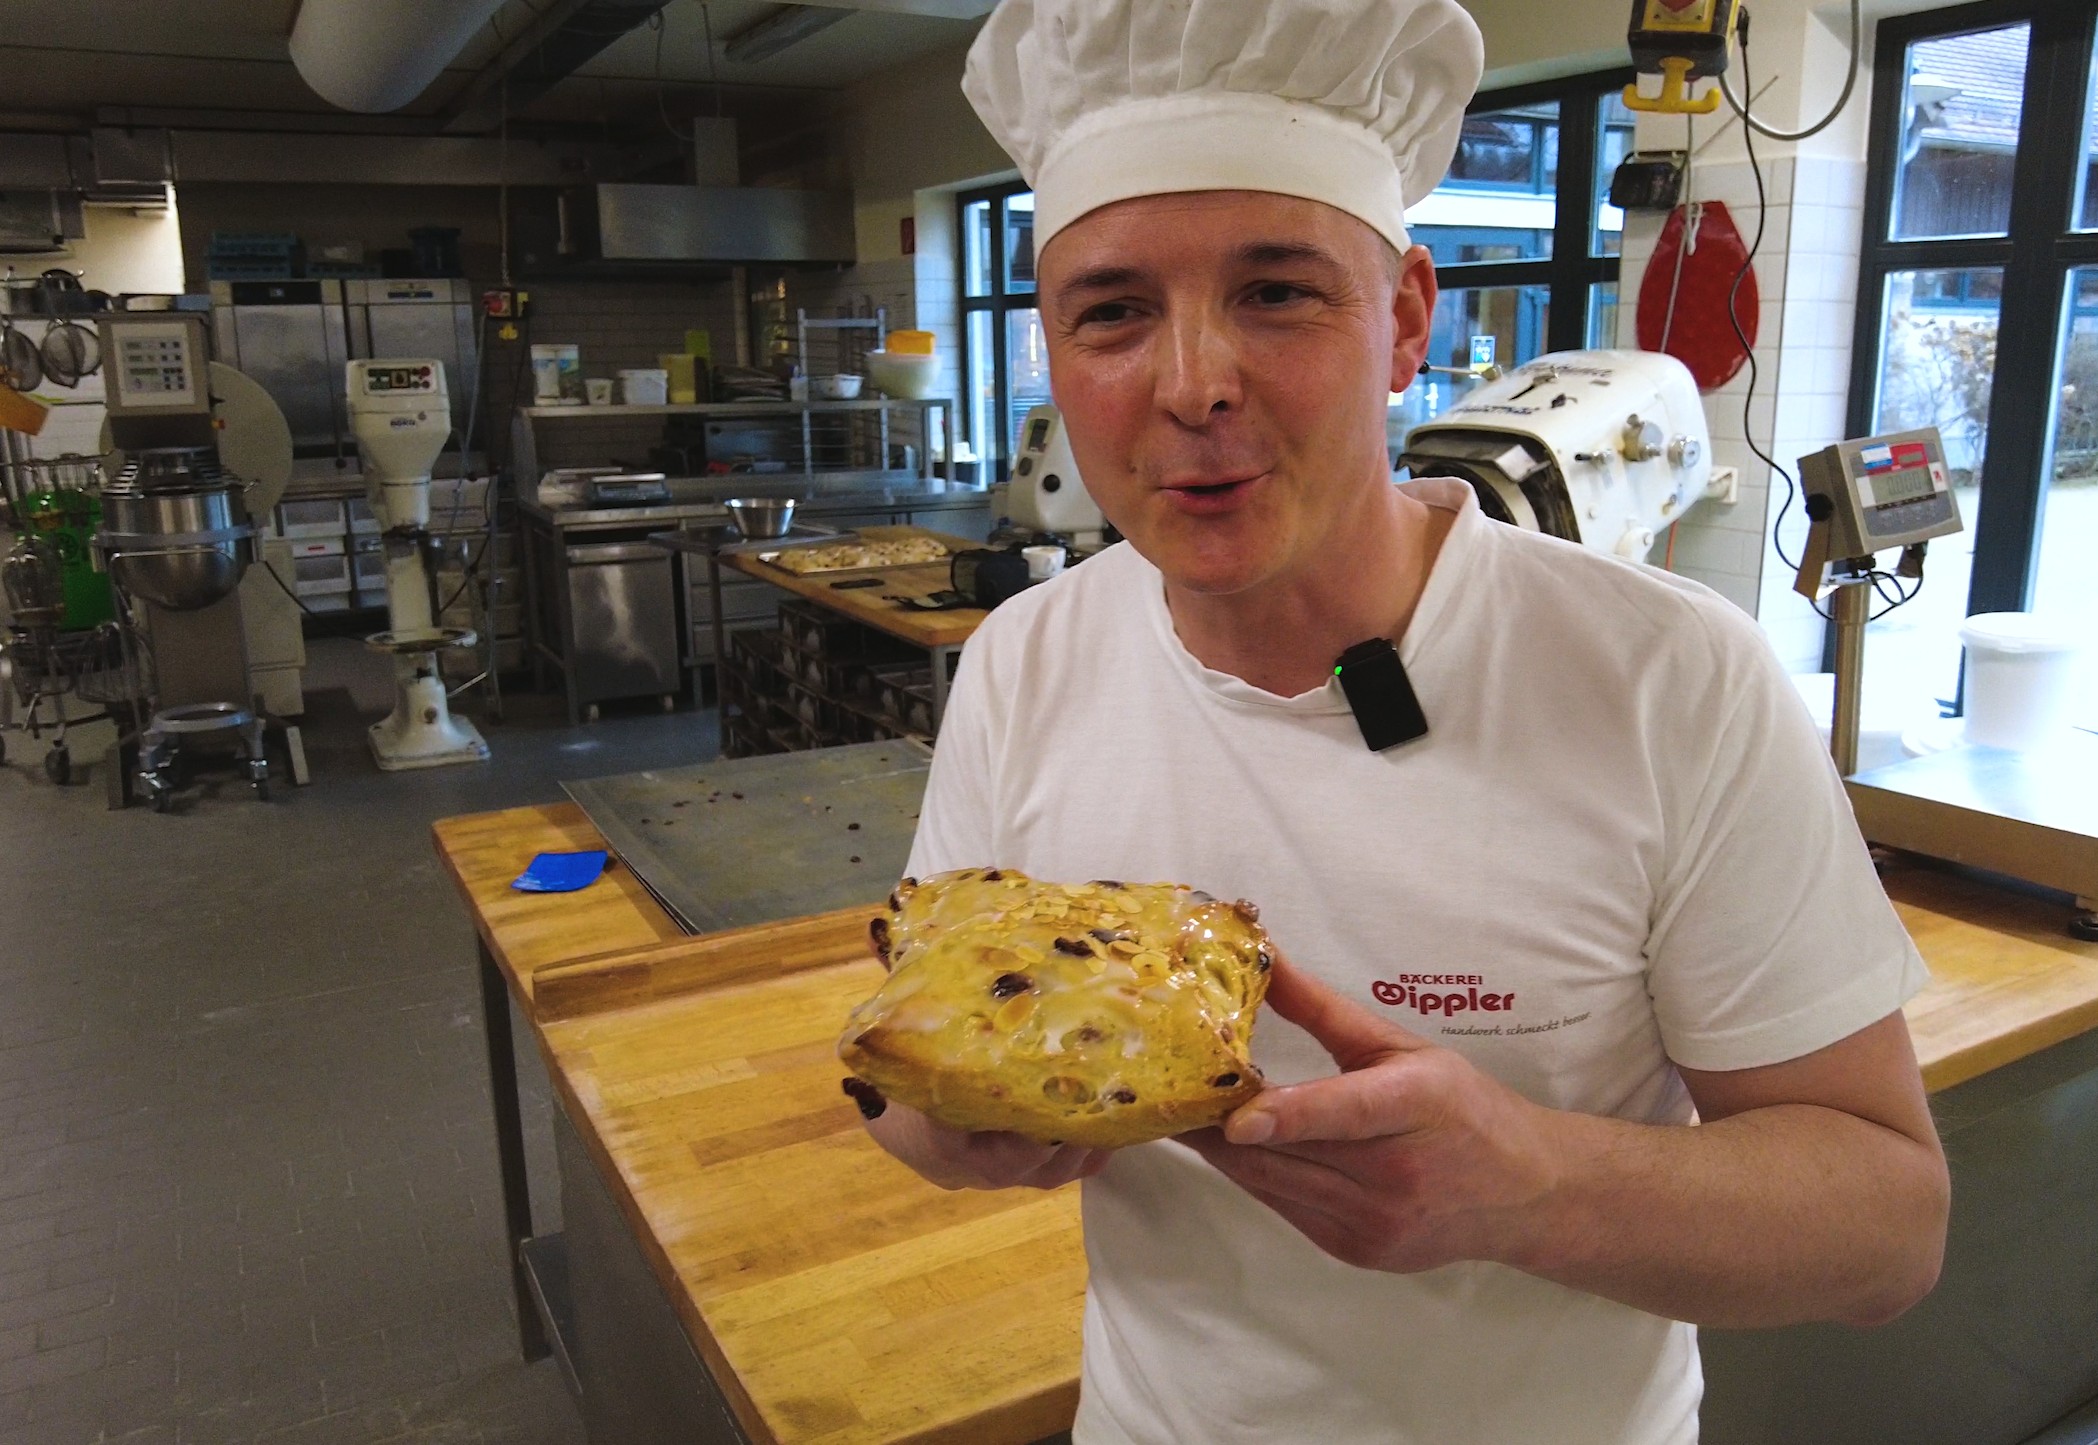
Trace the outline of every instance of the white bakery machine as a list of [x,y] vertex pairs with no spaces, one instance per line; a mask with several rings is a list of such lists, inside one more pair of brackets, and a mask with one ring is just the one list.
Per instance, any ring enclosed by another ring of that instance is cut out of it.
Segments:
[[1082,482],[1059,411],[1052,404],[1031,408],[1021,425],[1009,481],[1004,486],[1002,504],[994,503],[994,510],[1008,518],[1013,528],[1028,533],[1051,534],[1066,538],[1078,551],[1095,551],[1106,542],[1106,520]]
[[1715,484],[1708,425],[1693,376],[1681,362],[1662,354],[1628,350],[1596,350],[1545,355],[1480,386],[1442,416],[1413,430],[1398,461],[1416,477],[1453,476],[1471,482],[1487,515],[1631,560],[1643,560],[1659,535],[1707,495],[1724,495],[1732,475]]
[[430,501],[432,467],[451,434],[452,424],[443,364],[432,359],[350,361],[347,365],[348,408],[363,467],[369,503],[382,528],[390,628],[367,639],[367,645],[394,657],[397,697],[391,715],[367,730],[373,755],[381,770],[393,771],[486,761],[490,749],[472,722],[452,716],[437,657],[443,650],[473,646],[478,639],[471,629],[437,626],[432,591]]

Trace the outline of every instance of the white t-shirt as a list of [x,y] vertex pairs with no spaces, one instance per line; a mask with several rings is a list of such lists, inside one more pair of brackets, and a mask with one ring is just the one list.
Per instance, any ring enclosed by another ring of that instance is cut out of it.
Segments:
[[[1285,953],[1365,1008],[1448,1046],[1538,1104],[1629,1120],[1684,1124],[1692,1109],[1674,1065],[1727,1071],[1794,1059],[1879,1021],[1922,987],[1927,974],[1880,887],[1835,772],[1794,692],[1751,620],[1696,584],[1489,521],[1462,482],[1410,482],[1414,497],[1458,512],[1400,650],[1432,729],[1426,739],[1371,754],[1336,683],[1287,699],[1200,665],[1177,640],[1157,569],[1124,544],[1001,607],[969,643],[937,750],[910,871],[1001,865],[1053,880],[1170,880],[1254,902]],[[1077,1445],[1315,1442],[1325,1445],[1674,1445],[1695,1440],[1701,1385],[1694,1329],[1497,1265],[1469,1262],[1406,1277],[1338,1263],[1180,1144],[1124,1149],[1082,1196],[1090,1274]],[[1271,1014],[1258,1023],[1254,1057],[1273,1082],[1293,1082],[1335,1071],[1311,1036]]]

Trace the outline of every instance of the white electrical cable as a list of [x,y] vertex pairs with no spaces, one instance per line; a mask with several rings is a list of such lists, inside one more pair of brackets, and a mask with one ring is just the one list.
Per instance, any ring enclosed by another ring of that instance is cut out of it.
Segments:
[[[1843,113],[1855,92],[1862,68],[1863,29],[1862,0],[1850,0],[1850,63],[1845,85],[1832,110],[1815,125],[1796,132],[1781,131],[1757,119],[1749,109],[1753,102],[1744,103],[1735,96],[1725,71],[1720,74],[1720,87],[1728,104],[1748,127],[1769,139],[1782,143],[1795,143],[1809,139],[1828,129]],[[1727,37],[1730,48],[1738,38],[1738,33]]]

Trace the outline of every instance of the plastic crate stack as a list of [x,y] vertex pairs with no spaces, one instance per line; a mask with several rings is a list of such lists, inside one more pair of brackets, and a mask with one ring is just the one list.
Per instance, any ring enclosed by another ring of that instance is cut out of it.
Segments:
[[887,635],[803,601],[781,603],[779,628],[731,633],[728,663],[719,669],[723,756],[743,757],[904,738],[931,740],[934,730],[930,663],[923,653]]
[[295,279],[302,275],[304,267],[303,247],[299,237],[291,233],[232,232],[214,231],[206,259],[207,277],[215,281],[275,281]]

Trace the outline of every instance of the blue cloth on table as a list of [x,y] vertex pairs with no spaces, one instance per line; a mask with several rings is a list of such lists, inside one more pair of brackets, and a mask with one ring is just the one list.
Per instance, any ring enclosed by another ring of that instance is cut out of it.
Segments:
[[518,891],[548,893],[572,892],[586,888],[603,874],[609,855],[604,849],[573,852],[543,852],[535,856],[523,874],[513,881],[512,887]]

